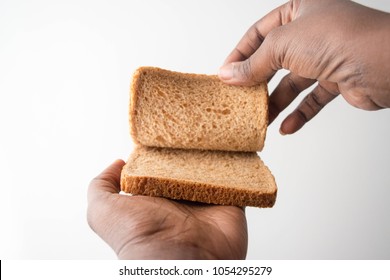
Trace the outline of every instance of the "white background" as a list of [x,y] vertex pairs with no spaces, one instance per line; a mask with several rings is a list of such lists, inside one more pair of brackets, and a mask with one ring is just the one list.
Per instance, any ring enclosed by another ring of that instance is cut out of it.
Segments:
[[[117,258],[109,247],[91,231],[86,222],[86,192],[89,181],[116,158],[126,159],[132,148],[127,118],[130,79],[133,71],[141,65],[150,65],[178,71],[215,74],[225,58],[251,24],[284,1],[206,1],[167,0],[163,1],[42,1],[0,0],[0,258],[27,259],[112,259]],[[297,134],[290,136],[281,136],[278,132],[281,120],[300,100],[295,101],[269,128],[265,148],[261,156],[275,176],[279,187],[277,203],[273,209],[247,208],[249,232],[248,259],[390,259],[390,172],[389,168],[390,110],[367,112],[350,107],[340,96]],[[365,1],[358,2],[390,12],[389,1]],[[271,92],[282,76],[281,72],[269,85]]]

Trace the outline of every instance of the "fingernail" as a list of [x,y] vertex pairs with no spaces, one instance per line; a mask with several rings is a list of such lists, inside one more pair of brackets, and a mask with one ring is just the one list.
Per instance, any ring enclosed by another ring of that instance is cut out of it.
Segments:
[[288,135],[284,132],[283,132],[281,128],[280,127],[279,132],[282,136]]
[[223,66],[219,69],[219,78],[223,80],[231,80],[229,79],[233,78],[233,65],[234,64],[230,63]]

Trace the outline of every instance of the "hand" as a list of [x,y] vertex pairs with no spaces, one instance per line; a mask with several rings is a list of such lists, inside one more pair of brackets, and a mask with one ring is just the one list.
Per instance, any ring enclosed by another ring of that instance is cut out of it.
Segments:
[[163,198],[143,196],[131,196],[119,194],[120,188],[120,175],[124,162],[118,159],[98,176],[91,181],[88,192],[88,222],[92,229],[105,241],[110,245],[120,259],[245,259],[247,248],[247,228],[244,210],[234,206],[221,206],[171,200]]
[[269,105],[270,123],[305,89],[318,82],[312,92],[305,97],[300,105],[282,122],[280,130],[282,134],[294,133],[315,116],[322,108],[340,94],[353,106],[367,110],[376,110],[390,107],[390,14],[371,9],[350,1],[340,0],[292,0],[269,13],[250,28],[226,60],[218,75],[226,83],[237,85],[250,85],[271,79],[277,70],[284,68],[290,70],[289,74],[283,78],[270,96]]

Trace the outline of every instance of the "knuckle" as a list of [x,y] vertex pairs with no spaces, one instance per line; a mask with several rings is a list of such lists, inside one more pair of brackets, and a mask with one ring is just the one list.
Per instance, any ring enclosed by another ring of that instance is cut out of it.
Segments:
[[282,25],[281,27],[275,28],[270,31],[267,35],[264,40],[264,44],[265,43],[271,44],[279,41],[282,35]]
[[299,112],[306,122],[312,119],[318,112],[322,110],[322,109],[325,105],[320,99],[317,94],[313,92],[308,95],[304,98],[302,103],[299,109]]
[[303,124],[307,123],[310,119],[306,112],[301,108],[297,108],[296,112],[297,112],[298,117],[301,121],[302,125]]
[[325,105],[321,100],[317,94],[313,93],[309,95],[308,96],[308,105],[314,110],[321,110],[324,106]]
[[322,105],[321,107],[318,102],[314,96],[314,94],[310,94],[306,96],[303,101],[303,105],[304,111],[302,110],[303,112],[308,112],[306,113],[305,114],[307,119],[309,120],[313,116],[319,111],[322,109]]
[[288,84],[287,85],[291,90],[291,91],[296,97],[301,91],[301,90],[298,86],[294,80],[291,75],[287,75],[285,78],[284,82]]
[[248,59],[243,62],[239,64],[237,68],[238,76],[241,80],[248,81],[249,81],[253,80],[254,74],[253,76],[251,61],[252,60]]
[[246,62],[242,64],[243,68],[242,66],[242,73],[247,80],[251,80],[253,76],[251,64],[251,60],[249,59],[247,60],[246,61]]
[[273,68],[278,69],[283,68],[289,69],[288,65],[283,65],[285,64],[286,50],[286,38],[284,30],[285,30],[285,26],[281,26],[272,30],[271,30],[265,38],[263,45],[267,52],[267,56],[270,58]]
[[249,30],[248,30],[245,36],[246,38],[247,46],[250,48],[252,52],[255,52],[261,43],[263,42],[264,38],[259,29],[256,22]]

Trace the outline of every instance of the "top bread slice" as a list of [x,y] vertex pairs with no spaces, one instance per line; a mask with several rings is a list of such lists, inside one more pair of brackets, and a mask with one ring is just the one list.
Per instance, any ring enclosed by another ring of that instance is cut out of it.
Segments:
[[144,146],[190,149],[236,151],[259,151],[263,149],[268,121],[268,100],[267,85],[263,83],[259,85],[249,87],[228,85],[222,82],[215,75],[189,74],[170,71],[152,67],[142,67],[135,71],[131,88],[130,111],[130,124],[133,141]]

